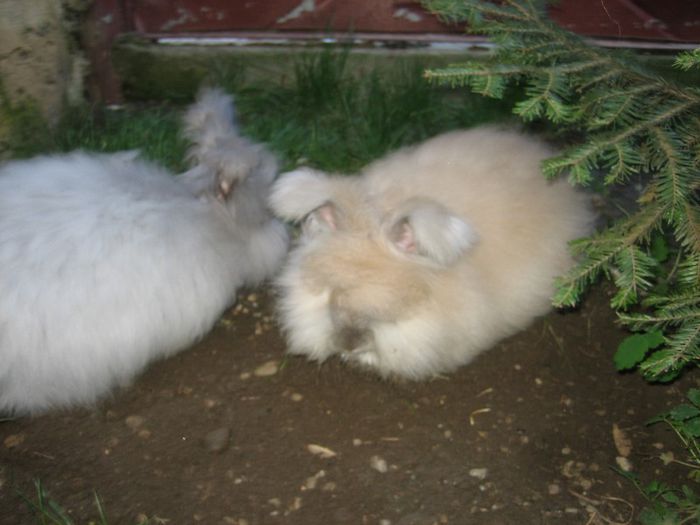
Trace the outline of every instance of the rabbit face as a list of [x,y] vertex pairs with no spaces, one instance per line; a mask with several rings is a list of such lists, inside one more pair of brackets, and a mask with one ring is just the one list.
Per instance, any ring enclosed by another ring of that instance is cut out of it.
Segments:
[[[313,359],[321,361],[334,354],[340,354],[347,360],[370,366],[387,361],[387,354],[396,353],[396,342],[387,343],[387,334],[409,324],[423,311],[430,308],[433,284],[442,272],[448,272],[477,240],[476,234],[467,223],[438,204],[427,199],[409,199],[399,209],[385,214],[357,180],[331,177],[307,169],[282,175],[273,189],[272,205],[278,213],[303,220],[297,248],[278,282],[282,290],[280,304],[282,319],[290,339],[290,352],[309,355]],[[313,209],[285,210],[289,195],[296,194]]]

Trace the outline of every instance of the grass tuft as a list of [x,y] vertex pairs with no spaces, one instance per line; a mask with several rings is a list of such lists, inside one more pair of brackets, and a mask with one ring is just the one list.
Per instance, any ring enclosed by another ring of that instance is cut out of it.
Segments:
[[[283,160],[287,169],[302,162],[327,171],[354,172],[371,161],[398,147],[417,142],[446,130],[469,127],[482,122],[510,118],[509,102],[488,100],[473,94],[459,94],[430,84],[422,78],[423,66],[418,63],[393,68],[389,71],[368,71],[361,75],[350,71],[347,66],[347,50],[330,48],[322,52],[307,55],[297,60],[293,77],[288,85],[270,84],[242,85],[239,72],[223,67],[214,68],[210,83],[220,85],[234,94],[244,133],[269,145]],[[133,149],[141,149],[145,156],[177,171],[182,170],[186,144],[180,133],[181,108],[173,106],[128,107],[118,110],[83,107],[69,109],[51,134],[38,115],[25,109],[19,113],[23,116],[14,141],[13,156],[24,157],[47,152],[61,152],[76,149],[103,152]]]

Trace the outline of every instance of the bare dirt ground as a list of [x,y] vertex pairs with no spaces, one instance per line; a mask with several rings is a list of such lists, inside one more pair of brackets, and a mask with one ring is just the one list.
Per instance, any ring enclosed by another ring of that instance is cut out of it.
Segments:
[[265,290],[245,293],[210,335],[190,350],[154,365],[131,386],[98,407],[0,423],[0,524],[37,524],[16,490],[32,496],[34,478],[81,524],[96,516],[92,490],[99,492],[111,524],[132,524],[148,515],[152,523],[233,525],[292,524],[310,525],[345,524],[409,525],[452,524],[589,524],[634,523],[644,500],[633,486],[611,469],[620,453],[612,440],[614,424],[632,441],[630,460],[644,480],[684,477],[683,467],[664,466],[657,456],[668,449],[682,455],[672,431],[660,425],[645,426],[646,419],[680,402],[692,377],[670,386],[649,386],[636,373],[620,375],[614,371],[611,356],[623,334],[614,324],[604,290],[597,289],[578,312],[554,313],[484,354],[451,376],[422,383],[388,383],[334,361],[319,366],[299,358],[284,358],[284,343],[272,320],[272,302]]

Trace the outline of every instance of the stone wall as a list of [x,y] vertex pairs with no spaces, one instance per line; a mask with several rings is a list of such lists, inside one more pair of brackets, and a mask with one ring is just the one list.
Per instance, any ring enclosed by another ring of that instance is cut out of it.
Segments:
[[[35,102],[49,123],[55,123],[60,116],[63,105],[67,102],[76,102],[83,97],[83,82],[86,63],[78,48],[79,23],[81,16],[90,4],[90,0],[1,0],[0,5],[0,80],[4,94],[12,104],[30,99]],[[0,131],[2,127],[2,115],[0,115]]]

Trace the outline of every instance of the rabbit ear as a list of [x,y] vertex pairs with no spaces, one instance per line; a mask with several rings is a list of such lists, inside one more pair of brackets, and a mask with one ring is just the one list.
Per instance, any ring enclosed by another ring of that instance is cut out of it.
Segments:
[[459,217],[451,213],[441,205],[433,201],[416,199],[408,202],[390,219],[386,232],[387,237],[394,247],[403,253],[417,255],[442,266],[448,266],[454,263],[466,251],[477,242],[477,235],[472,226]]
[[269,203],[274,213],[282,219],[296,221],[300,220],[313,211],[319,209],[330,202],[332,194],[330,182],[325,173],[307,168],[302,168],[282,174],[272,187],[269,199]]
[[334,204],[329,202],[317,208],[307,215],[302,225],[302,230],[306,236],[312,236],[322,232],[332,232],[337,230],[338,226],[338,213]]

